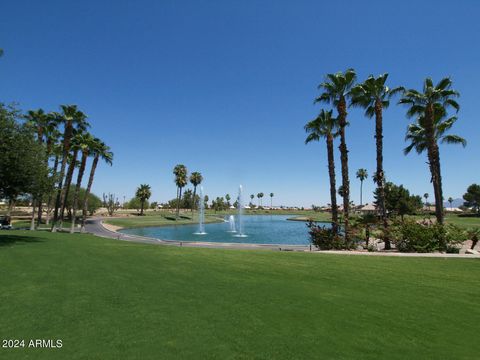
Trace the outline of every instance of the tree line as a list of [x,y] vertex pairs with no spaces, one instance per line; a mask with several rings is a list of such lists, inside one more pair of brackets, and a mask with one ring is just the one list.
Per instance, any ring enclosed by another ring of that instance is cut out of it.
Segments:
[[[42,223],[44,211],[46,216],[45,223],[49,225],[52,212],[51,227],[52,233],[62,228],[66,209],[72,214],[71,219],[70,232],[74,232],[77,211],[82,210],[81,228],[83,232],[89,208],[89,201],[92,202],[91,191],[98,162],[103,160],[111,165],[113,154],[105,143],[87,131],[90,126],[86,114],[75,105],[60,105],[60,112],[46,112],[42,109],[28,111],[23,113],[15,107],[0,104],[0,196],[8,201],[10,210],[18,197],[27,195],[31,198],[32,212],[32,230]],[[92,158],[86,189],[81,188],[89,158]],[[70,208],[66,205],[71,197]],[[77,174],[74,182],[75,170]]]
[[[467,145],[465,139],[457,135],[447,134],[457,120],[457,116],[451,116],[450,109],[457,113],[460,107],[456,100],[460,93],[453,89],[451,78],[443,78],[435,85],[431,78],[424,79],[422,90],[408,89],[402,86],[391,88],[387,85],[388,74],[383,74],[377,77],[371,75],[363,82],[357,84],[357,74],[352,68],[342,72],[327,74],[324,80],[318,87],[321,93],[315,98],[314,103],[329,105],[333,107],[321,109],[319,115],[313,120],[308,122],[304,128],[307,133],[306,143],[323,139],[326,143],[332,214],[332,231],[338,235],[339,228],[334,153],[334,140],[340,138],[341,185],[343,204],[343,219],[345,243],[350,244],[350,187],[346,133],[348,122],[348,108],[359,107],[364,109],[366,118],[375,118],[374,138],[376,146],[376,170],[373,177],[376,184],[376,204],[383,226],[384,234],[388,234],[387,208],[385,202],[385,192],[386,180],[383,164],[383,112],[388,108],[393,97],[399,96],[398,104],[407,105],[406,117],[415,121],[408,126],[405,138],[409,145],[403,150],[406,155],[413,150],[420,154],[426,152],[435,198],[435,214],[438,224],[444,224],[442,180],[440,161],[439,143]],[[391,245],[387,235],[385,238],[385,248],[390,249]],[[366,174],[356,173],[362,184]]]

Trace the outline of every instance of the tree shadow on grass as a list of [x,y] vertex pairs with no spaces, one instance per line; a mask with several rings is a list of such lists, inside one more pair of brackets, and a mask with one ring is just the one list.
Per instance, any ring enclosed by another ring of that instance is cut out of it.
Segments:
[[10,233],[6,234],[2,234],[0,231],[0,248],[4,246],[10,246],[14,244],[24,244],[33,243],[44,242],[44,240],[40,238],[36,237],[27,236],[11,234]]

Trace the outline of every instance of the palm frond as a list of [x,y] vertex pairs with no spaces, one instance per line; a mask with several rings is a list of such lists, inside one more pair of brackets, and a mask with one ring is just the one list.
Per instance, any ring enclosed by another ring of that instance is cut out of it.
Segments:
[[443,137],[442,136],[441,143],[452,144],[460,144],[464,147],[466,147],[467,143],[467,141],[463,138],[457,135],[447,135]]

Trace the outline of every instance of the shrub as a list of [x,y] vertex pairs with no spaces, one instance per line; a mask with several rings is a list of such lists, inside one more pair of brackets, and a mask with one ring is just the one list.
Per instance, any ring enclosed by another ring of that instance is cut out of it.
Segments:
[[320,226],[316,225],[313,221],[308,221],[307,226],[309,229],[310,242],[320,250],[336,250],[345,248],[345,243],[344,239],[340,236],[334,233],[332,229],[325,226]]
[[421,224],[414,221],[407,221],[400,224],[396,224],[391,232],[392,239],[399,251],[404,252],[418,252],[422,253],[438,251],[449,252],[458,252],[458,244],[466,240],[465,232],[455,225]]

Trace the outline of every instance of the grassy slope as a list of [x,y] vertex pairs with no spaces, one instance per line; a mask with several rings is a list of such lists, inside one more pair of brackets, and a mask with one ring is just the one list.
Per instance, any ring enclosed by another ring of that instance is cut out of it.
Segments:
[[215,358],[222,359],[281,359],[308,358],[377,359],[478,358],[478,330],[480,287],[480,261],[470,260],[372,257],[181,248],[127,243],[81,235],[19,231],[2,231],[0,237],[0,262],[3,274],[0,278],[0,338],[61,338],[64,345],[62,349],[0,349],[0,358],[71,359],[189,359]]

